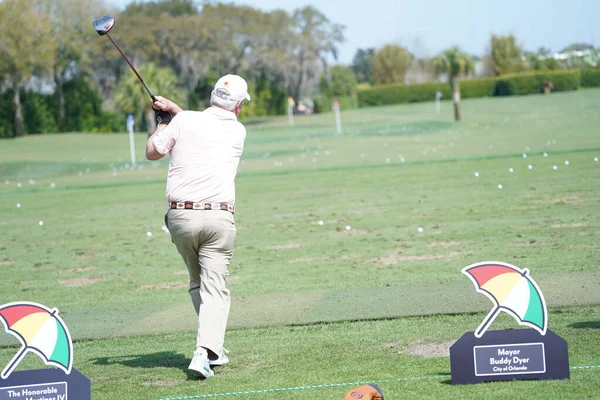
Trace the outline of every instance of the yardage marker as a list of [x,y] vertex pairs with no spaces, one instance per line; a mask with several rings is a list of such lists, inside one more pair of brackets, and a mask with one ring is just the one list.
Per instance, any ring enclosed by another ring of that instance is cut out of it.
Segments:
[[[340,387],[354,385],[360,385],[372,383],[384,383],[404,381],[410,381],[434,379],[447,378],[451,375],[432,375],[417,377],[410,377],[369,381],[350,382],[340,383],[334,383],[293,387],[250,390],[246,391],[231,392],[208,394],[195,395],[167,398],[162,398],[157,400],[179,400],[198,399],[239,395],[269,393],[310,389],[317,389],[331,387]],[[600,369],[599,365],[595,366],[571,366],[569,370],[590,369]]]

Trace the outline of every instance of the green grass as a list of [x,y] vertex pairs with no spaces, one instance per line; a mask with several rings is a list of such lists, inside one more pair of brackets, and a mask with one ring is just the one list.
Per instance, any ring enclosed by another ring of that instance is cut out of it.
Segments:
[[[470,315],[417,317],[377,321],[351,322],[293,327],[258,328],[232,331],[227,335],[232,363],[216,369],[217,377],[200,382],[188,374],[189,355],[185,351],[193,337],[192,333],[142,336],[118,339],[106,339],[80,342],[75,344],[75,365],[92,379],[94,398],[166,398],[188,395],[223,394],[238,391],[249,391],[326,384],[349,384],[338,387],[326,387],[280,392],[261,396],[276,399],[301,399],[312,398],[338,400],[353,387],[352,382],[377,381],[386,396],[393,399],[403,395],[421,398],[513,398],[517,392],[526,397],[539,398],[542,393],[550,398],[585,398],[597,393],[600,377],[598,369],[576,369],[571,371],[571,380],[552,382],[516,382],[454,387],[449,384],[449,357],[431,350],[431,345],[452,342],[480,323],[484,314]],[[597,344],[600,338],[599,306],[550,312],[551,328],[568,341],[571,366],[597,366],[600,354]],[[514,321],[502,314],[495,323],[495,329],[514,327]],[[23,366],[33,368],[42,366],[36,357],[29,356]],[[0,356],[7,359],[16,349],[0,349]]]
[[[237,243],[229,273],[233,299],[227,343],[232,353],[232,364],[217,370],[217,378],[201,382],[190,380],[185,370],[193,347],[195,319],[188,296],[185,268],[167,234],[161,232],[167,160],[155,163],[139,161],[137,169],[129,166],[128,136],[82,134],[34,136],[0,142],[0,269],[0,304],[24,299],[59,308],[75,339],[76,367],[92,379],[94,399],[140,399],[381,379],[385,395],[442,398],[483,398],[527,392],[553,398],[600,396],[598,370],[575,370],[569,382],[517,382],[454,388],[440,377],[411,381],[397,379],[449,374],[448,357],[427,358],[397,353],[404,346],[422,339],[427,343],[447,342],[476,327],[492,305],[459,270],[478,261],[497,260],[528,268],[543,291],[551,311],[549,326],[570,342],[571,365],[600,365],[598,350],[600,305],[600,190],[600,133],[600,90],[589,90],[554,95],[464,100],[462,123],[451,122],[451,103],[442,103],[443,114],[437,115],[433,103],[349,111],[342,114],[344,133],[336,136],[332,114],[296,118],[293,128],[281,117],[249,125],[246,146],[237,181]],[[351,386],[279,392],[268,396],[279,399],[322,398],[340,399]],[[0,348],[0,365],[8,363],[16,348]],[[509,317],[495,321],[491,329],[517,324]],[[138,158],[143,154],[145,135],[135,135]],[[0,335],[0,345],[11,346],[17,342],[11,335]],[[33,355],[21,365],[40,365]]]

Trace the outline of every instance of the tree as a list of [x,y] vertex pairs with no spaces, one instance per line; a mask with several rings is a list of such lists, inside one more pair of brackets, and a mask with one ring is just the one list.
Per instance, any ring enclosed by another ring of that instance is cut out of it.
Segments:
[[[343,66],[333,66],[330,70],[331,82],[328,82],[325,76],[322,77],[320,86],[321,93],[327,100],[327,105],[329,105],[333,99],[338,99],[345,107],[348,106],[353,108],[356,107],[358,102],[356,89],[357,83],[355,75],[351,68]],[[319,110],[320,112],[325,110]]]
[[433,60],[435,70],[437,75],[444,74],[448,74],[452,87],[455,116],[455,121],[460,121],[460,90],[458,81],[459,77],[471,74],[474,70],[474,62],[472,57],[463,52],[456,46],[445,51]]
[[307,86],[312,82],[318,83],[322,67],[328,80],[330,76],[328,71],[327,58],[330,54],[337,61],[338,45],[344,41],[343,31],[344,27],[338,24],[331,23],[326,16],[310,5],[295,11],[292,17],[295,35],[291,52],[287,54],[289,64],[284,72],[289,83],[288,91],[292,97],[299,99],[305,95]]
[[389,44],[375,52],[373,59],[373,83],[378,84],[403,83],[406,73],[412,61],[411,56],[407,50],[397,45]]
[[286,12],[282,10],[276,10],[264,15],[259,24],[261,29],[254,39],[254,46],[251,54],[249,54],[250,71],[256,75],[264,76],[273,81],[279,86],[283,87],[286,93],[286,99],[288,94],[292,94],[295,81],[295,73],[298,69],[297,63],[293,56],[296,50],[297,40],[295,24],[291,16]]
[[371,83],[373,80],[373,60],[375,51],[372,47],[367,49],[358,49],[353,59],[352,64],[352,69],[356,77],[357,83]]
[[[216,38],[218,29],[217,21],[212,21],[207,17],[200,14],[193,1],[189,0],[168,0],[160,2],[141,3],[137,6],[127,8],[124,13],[128,19],[137,21],[132,26],[128,25],[125,44],[133,48],[138,63],[149,62],[157,63],[158,66],[170,68],[179,77],[179,82],[191,90],[200,76],[207,72],[214,60],[214,56],[221,45],[226,45]],[[160,24],[154,23],[158,19]]]
[[23,134],[23,119],[20,95],[20,91],[30,80],[34,76],[44,77],[50,72],[55,60],[56,44],[53,37],[50,17],[43,9],[41,2],[34,0],[6,0],[0,4],[0,75],[5,83],[11,87],[13,91],[14,123],[14,135],[19,136]]
[[516,38],[512,34],[507,36],[501,36],[491,35],[491,46],[489,62],[491,63],[491,68],[495,75],[500,75],[510,73],[520,72],[524,70],[524,65],[521,56],[522,50],[516,43]]
[[[148,133],[151,134],[155,129],[154,111],[151,106],[151,100],[144,88],[135,75],[132,73],[125,76],[120,80],[115,98],[117,107],[123,112],[127,114],[132,113],[138,121],[143,121]],[[152,82],[152,90],[155,95],[160,95],[168,98],[179,104],[183,104],[185,96],[183,91],[177,87],[177,78],[173,72],[167,68],[160,68],[151,63],[139,68],[138,71],[146,82]]]
[[[101,0],[46,0],[53,28],[53,36],[56,43],[56,49],[55,62],[53,66],[53,77],[55,85],[55,94],[58,106],[58,123],[60,131],[66,131],[66,106],[63,86],[66,80],[74,80],[89,71],[90,53],[96,49],[98,41],[89,23],[89,15],[102,15],[106,11]],[[90,47],[90,42],[94,44]]]
[[193,0],[158,0],[160,1],[138,2],[131,2],[125,9],[125,13],[138,14],[144,13],[154,18],[159,18],[164,13],[173,16],[189,15],[198,14],[198,10]]
[[[319,78],[324,70],[329,78],[327,63],[329,57],[337,58],[337,47],[343,40],[342,27],[331,22],[317,10],[311,7],[296,10],[291,14],[283,10],[267,12],[245,6],[213,2],[202,2],[202,7],[191,12],[189,6],[201,2],[188,0],[165,0],[144,2],[139,1],[127,7],[117,20],[118,35],[115,39],[136,67],[152,61],[159,67],[168,67],[175,73],[180,84],[187,89],[190,101],[199,80],[213,69],[217,74],[236,73],[244,76],[251,86],[257,87],[262,76],[275,82],[278,88],[283,87],[288,95],[302,97],[318,86]],[[127,66],[107,40],[94,40],[102,46],[104,56],[101,61],[93,60],[94,75],[98,86],[102,88],[104,98],[110,98],[122,73],[128,76]],[[118,20],[127,20],[126,24],[119,24]]]

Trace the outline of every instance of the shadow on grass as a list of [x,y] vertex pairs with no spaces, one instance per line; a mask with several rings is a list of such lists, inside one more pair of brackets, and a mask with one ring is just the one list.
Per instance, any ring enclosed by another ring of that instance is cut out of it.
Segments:
[[595,329],[600,329],[600,321],[587,321],[583,322],[577,322],[569,325],[569,327],[579,329],[586,329],[590,328]]
[[181,370],[187,374],[189,380],[198,380],[198,378],[192,373],[188,371],[188,366],[191,360],[190,358],[186,358],[183,354],[176,353],[172,351],[162,351],[164,352],[117,357],[100,357],[93,360],[94,365],[107,366],[118,364],[134,368],[155,368],[159,367],[166,368],[172,368]]
[[[435,375],[442,376],[446,376],[451,377],[451,373],[446,371],[442,372],[440,372]],[[452,384],[452,380],[450,379],[444,379],[446,380],[441,380],[440,383],[446,385],[450,385]]]

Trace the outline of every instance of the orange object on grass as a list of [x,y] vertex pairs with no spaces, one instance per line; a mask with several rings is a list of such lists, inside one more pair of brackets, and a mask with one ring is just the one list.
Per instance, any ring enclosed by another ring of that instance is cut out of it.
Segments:
[[383,394],[380,389],[376,385],[372,384],[367,384],[357,388],[353,389],[344,396],[343,400],[384,400]]

